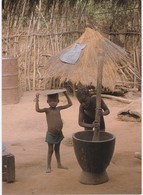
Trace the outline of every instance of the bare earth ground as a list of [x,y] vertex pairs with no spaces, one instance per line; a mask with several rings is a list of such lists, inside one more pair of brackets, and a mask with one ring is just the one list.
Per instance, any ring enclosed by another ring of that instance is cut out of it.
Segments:
[[[114,154],[111,162],[107,169],[107,172],[109,177],[109,181],[103,184],[97,185],[86,185],[82,184],[78,181],[81,170],[76,159],[71,141],[72,133],[83,130],[82,128],[78,126],[78,110],[79,104],[76,99],[77,98],[72,97],[73,106],[61,112],[64,124],[63,132],[65,137],[61,145],[61,155],[62,163],[69,168],[68,170],[58,169],[56,166],[56,160],[54,154],[52,160],[52,173],[46,173],[47,144],[45,142],[45,136],[47,127],[46,124],[45,114],[35,112],[35,102],[32,101],[35,97],[35,92],[26,92],[21,98],[20,103],[11,105],[3,105],[2,120],[3,123],[2,138],[8,152],[10,152],[15,155],[16,165],[16,181],[13,183],[9,183],[3,182],[2,185],[3,195],[27,195],[36,194],[40,195],[53,194],[141,194],[141,161],[133,156],[136,151],[141,151],[141,123],[137,122],[127,122],[118,120],[117,115],[118,111],[127,105],[125,104],[114,100],[104,99],[111,111],[110,115],[105,117],[106,127],[106,131],[116,135],[116,141]],[[46,97],[42,96],[40,98],[40,107],[46,107]],[[65,104],[65,97],[61,96],[62,103]]]

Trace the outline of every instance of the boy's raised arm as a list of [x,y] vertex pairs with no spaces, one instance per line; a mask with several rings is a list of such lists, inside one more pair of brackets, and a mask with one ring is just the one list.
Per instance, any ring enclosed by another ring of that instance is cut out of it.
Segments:
[[36,96],[36,101],[35,108],[37,112],[45,112],[46,111],[45,107],[44,109],[40,109],[39,106],[39,95],[41,94],[37,93]]
[[70,98],[67,93],[67,91],[66,91],[64,92],[63,92],[67,99],[68,103],[69,108],[71,105],[72,107],[72,102]]
[[101,100],[101,108],[104,110],[103,115],[105,116],[109,114],[110,114],[110,110],[109,109],[103,100]]
[[67,91],[65,91],[63,92],[68,102],[69,103],[63,106],[60,106],[61,109],[65,109],[72,106],[72,102],[70,98],[67,93]]

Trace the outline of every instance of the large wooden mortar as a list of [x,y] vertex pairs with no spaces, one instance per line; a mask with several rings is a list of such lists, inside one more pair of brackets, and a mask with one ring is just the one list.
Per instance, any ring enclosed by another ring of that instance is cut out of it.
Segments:
[[106,170],[106,169],[110,163],[114,151],[115,143],[115,136],[110,133],[106,132],[100,132],[100,137],[99,141],[92,141],[92,136],[93,138],[94,131],[81,131],[73,134],[72,139],[73,137],[73,144],[76,157],[79,164],[82,170],[79,181],[84,184],[100,184],[108,181],[108,176]]

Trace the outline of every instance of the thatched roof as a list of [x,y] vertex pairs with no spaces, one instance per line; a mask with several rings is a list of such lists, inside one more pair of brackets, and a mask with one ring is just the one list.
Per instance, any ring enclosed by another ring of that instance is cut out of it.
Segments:
[[[132,75],[133,71],[130,65],[131,62],[126,51],[109,40],[101,35],[99,32],[89,28],[86,28],[85,32],[81,35],[81,37],[77,40],[69,47],[63,50],[58,54],[55,56],[50,57],[47,63],[46,70],[46,77],[59,77],[61,82],[65,81],[71,81],[76,84],[80,82],[81,83],[86,85],[90,85],[92,82],[92,85],[96,86],[97,79],[98,57],[98,53],[100,49],[104,50],[105,54],[104,58],[103,75],[102,83],[104,87],[108,88],[112,91],[114,91],[115,87],[117,81],[126,81],[132,79]],[[86,46],[82,51],[81,55],[77,62],[73,65],[62,62],[60,59],[61,54],[67,51],[69,49],[68,48],[72,47],[75,43],[86,44]]]

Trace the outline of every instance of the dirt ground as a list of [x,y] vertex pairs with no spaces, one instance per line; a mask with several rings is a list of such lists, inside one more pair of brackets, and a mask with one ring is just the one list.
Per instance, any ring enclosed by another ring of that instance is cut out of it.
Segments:
[[[141,160],[134,157],[134,153],[141,150],[141,122],[131,122],[121,121],[117,118],[117,114],[126,104],[117,101],[103,98],[110,109],[111,113],[105,117],[106,127],[106,131],[115,135],[116,139],[115,150],[110,164],[107,169],[107,173],[109,178],[109,181],[103,184],[97,185],[84,185],[79,182],[79,178],[81,170],[74,153],[71,139],[74,132],[81,131],[84,129],[78,126],[78,112],[79,104],[75,97],[71,97],[73,104],[73,106],[61,112],[64,124],[63,131],[65,137],[61,145],[61,157],[63,165],[67,166],[69,170],[58,169],[56,166],[56,160],[54,154],[52,160],[52,167],[53,171],[50,173],[46,173],[47,144],[45,142],[46,128],[47,130],[45,114],[35,112],[35,103],[33,100],[35,97],[35,92],[25,92],[21,98],[19,104],[5,105],[2,106],[2,139],[7,151],[15,155],[16,177],[16,181],[13,183],[2,182],[2,195],[29,195],[33,194],[37,195],[56,194],[141,194]],[[47,106],[46,101],[46,97],[40,95],[40,107],[44,107]],[[61,104],[65,103],[65,97],[61,96]]]

